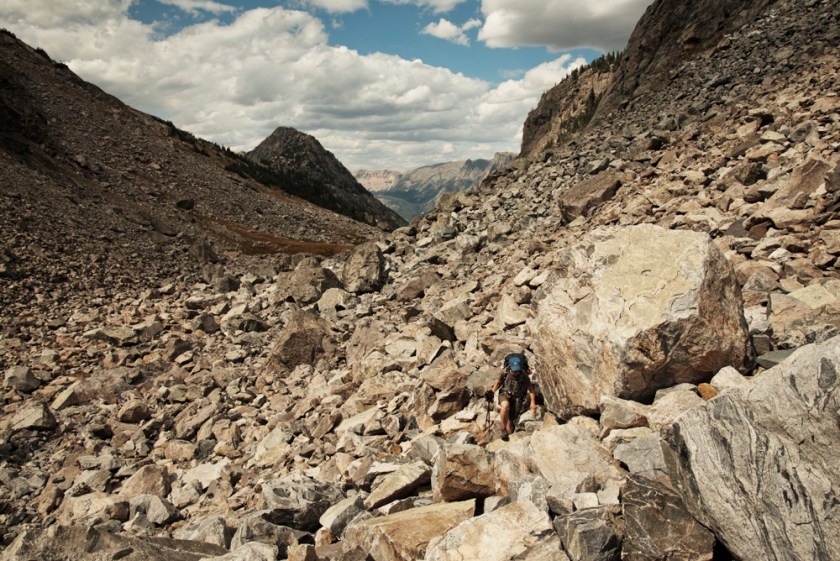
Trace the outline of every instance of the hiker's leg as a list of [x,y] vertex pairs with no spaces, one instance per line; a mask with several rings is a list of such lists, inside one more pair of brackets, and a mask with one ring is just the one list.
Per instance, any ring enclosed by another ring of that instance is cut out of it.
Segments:
[[510,400],[505,396],[500,396],[501,403],[500,412],[500,422],[501,428],[503,432],[509,432],[510,423],[509,418]]

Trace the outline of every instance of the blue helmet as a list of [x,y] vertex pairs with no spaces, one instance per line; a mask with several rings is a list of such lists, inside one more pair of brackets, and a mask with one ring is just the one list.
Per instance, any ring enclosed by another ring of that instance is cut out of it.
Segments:
[[509,357],[508,362],[508,366],[511,371],[522,371],[523,367],[521,359],[519,356],[514,355],[514,356]]

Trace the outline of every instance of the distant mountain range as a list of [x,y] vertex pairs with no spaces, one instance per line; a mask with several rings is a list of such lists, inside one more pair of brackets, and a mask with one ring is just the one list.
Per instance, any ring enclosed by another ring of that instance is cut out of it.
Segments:
[[447,162],[422,167],[403,173],[391,170],[372,170],[362,169],[355,172],[355,178],[379,199],[407,220],[434,210],[435,202],[442,193],[462,191],[477,185],[489,174],[508,165],[517,155],[513,153],[498,153],[490,160],[482,159]]

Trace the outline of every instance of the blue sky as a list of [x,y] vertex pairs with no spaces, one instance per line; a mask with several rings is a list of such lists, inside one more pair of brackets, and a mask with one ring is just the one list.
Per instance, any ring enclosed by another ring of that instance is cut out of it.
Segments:
[[199,136],[239,150],[250,150],[278,126],[291,126],[315,136],[347,166],[404,170],[444,161],[490,157],[497,151],[518,151],[522,124],[542,93],[561,80],[569,71],[606,51],[621,49],[649,0],[604,0],[586,5],[570,0],[89,0],[4,0],[0,5],[0,25],[69,66],[77,73],[136,108],[169,120]]

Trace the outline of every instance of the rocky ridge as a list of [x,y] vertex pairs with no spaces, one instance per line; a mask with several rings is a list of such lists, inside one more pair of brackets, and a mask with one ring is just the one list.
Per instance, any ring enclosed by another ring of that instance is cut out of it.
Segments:
[[347,168],[342,164],[313,137],[289,127],[278,127],[272,134],[246,155],[249,159],[285,177],[295,178],[288,183],[295,186],[292,193],[321,206],[329,208],[363,222],[388,230],[406,225],[406,221],[379,201],[358,182]]
[[[711,36],[665,81],[569,141],[487,179],[476,190],[443,196],[435,213],[343,256],[233,262],[206,269],[204,282],[173,282],[106,302],[71,303],[68,322],[32,325],[27,339],[5,338],[0,349],[5,374],[0,439],[3,455],[0,517],[6,544],[0,559],[55,558],[74,550],[92,559],[575,559],[831,559],[840,556],[835,500],[840,478],[836,464],[840,309],[838,183],[838,2],[810,1],[731,11],[742,25]],[[521,349],[530,354],[546,402],[538,414],[525,413],[509,442],[497,439],[496,412],[482,401],[505,352]],[[576,375],[598,390],[575,394],[567,381]],[[640,25],[627,51],[648,39]],[[661,14],[674,3],[656,2],[649,12]]]

